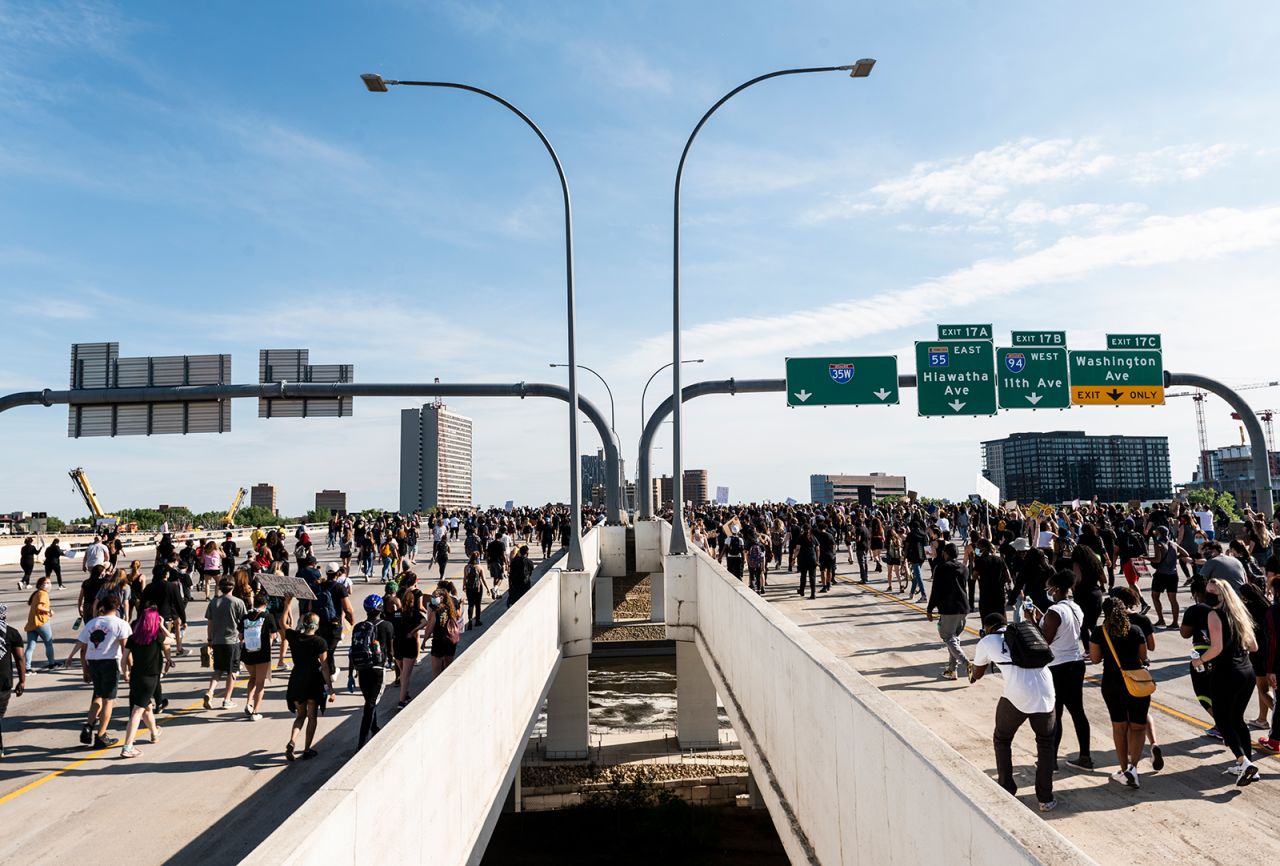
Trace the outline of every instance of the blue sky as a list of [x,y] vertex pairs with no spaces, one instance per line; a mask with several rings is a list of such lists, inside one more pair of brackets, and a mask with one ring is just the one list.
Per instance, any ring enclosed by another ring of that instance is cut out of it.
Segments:
[[[564,311],[559,192],[545,152],[516,118],[477,96],[421,88],[369,95],[357,76],[461,80],[500,92],[535,118],[557,146],[575,201],[580,359],[612,383],[629,473],[635,462],[641,386],[670,355],[670,188],[683,140],[706,107],[736,83],[774,68],[879,59],[870,79],[804,75],[767,83],[733,99],[702,132],[686,170],[682,271],[686,348],[695,378],[781,377],[785,355],[894,353],[908,372],[911,344],[943,321],[994,322],[1002,339],[1010,328],[1062,327],[1075,347],[1100,347],[1106,331],[1161,331],[1167,366],[1243,383],[1273,378],[1275,276],[1280,260],[1280,145],[1273,62],[1280,21],[1271,4],[1107,3],[328,3],[195,6],[167,3],[0,2],[0,294],[9,317],[0,390],[64,386],[71,342],[118,340],[123,355],[231,352],[237,381],[253,381],[258,348],[309,347],[313,363],[354,362],[359,381],[564,381]],[[252,402],[237,403],[230,435],[70,441],[62,408],[6,412],[0,508],[80,513],[65,469],[84,465],[109,507],[177,502],[202,510],[221,506],[238,484],[276,482],[285,511],[302,512],[318,488],[345,488],[356,508],[397,502],[398,410],[408,402],[360,400],[353,419],[258,421]],[[1189,478],[1197,446],[1190,400],[1155,409],[1019,413],[978,420],[918,420],[910,391],[896,409],[786,410],[781,395],[706,398],[686,410],[686,460],[743,499],[807,497],[809,472],[903,471],[919,491],[958,497],[970,492],[981,440],[1024,429],[1169,435],[1176,479]],[[567,498],[564,416],[559,403],[472,399],[451,404],[476,419],[476,497],[483,503]],[[1224,404],[1207,404],[1213,445],[1239,441]],[[584,374],[581,390],[608,411],[603,388]],[[1274,406],[1280,393],[1253,390],[1256,409]],[[654,454],[658,470],[669,467],[670,443]]]

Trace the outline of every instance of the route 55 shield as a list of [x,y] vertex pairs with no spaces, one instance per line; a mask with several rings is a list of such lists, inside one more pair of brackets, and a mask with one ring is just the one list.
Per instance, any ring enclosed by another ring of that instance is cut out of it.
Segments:
[[945,346],[930,346],[928,350],[928,365],[931,367],[945,367],[949,366],[949,347]]
[[1026,358],[1024,353],[1008,353],[1005,358],[1005,364],[1010,373],[1016,374],[1020,373],[1025,369],[1026,363]]
[[845,384],[853,379],[855,371],[855,365],[846,363],[834,363],[829,365],[828,369],[831,380],[837,384]]

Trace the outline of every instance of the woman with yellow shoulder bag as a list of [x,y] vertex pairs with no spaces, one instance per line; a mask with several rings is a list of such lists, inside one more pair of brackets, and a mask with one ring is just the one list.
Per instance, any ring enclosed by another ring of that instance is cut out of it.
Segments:
[[1139,627],[1131,623],[1125,605],[1118,599],[1109,596],[1102,603],[1103,622],[1094,628],[1090,636],[1090,661],[1103,664],[1101,691],[1111,719],[1113,735],[1120,769],[1111,776],[1113,780],[1135,788],[1140,786],[1136,765],[1142,754],[1151,697],[1156,685],[1146,667],[1147,649],[1145,636]]

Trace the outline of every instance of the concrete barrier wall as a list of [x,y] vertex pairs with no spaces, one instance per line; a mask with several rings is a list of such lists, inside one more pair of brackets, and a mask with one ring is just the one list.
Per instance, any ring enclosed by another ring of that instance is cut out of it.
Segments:
[[[242,862],[264,866],[279,864],[362,864],[390,856],[393,862],[454,866],[479,862],[536,717],[561,661],[560,634],[561,559],[552,568],[542,567],[533,587],[515,607],[502,615],[436,679]],[[593,573],[598,567],[599,546],[594,529],[584,539],[587,568]],[[448,833],[424,833],[428,818],[432,826],[448,827]],[[403,805],[412,804],[412,817],[406,818]]]
[[601,526],[600,531],[600,577],[625,577],[627,572],[626,559],[627,526]]
[[1091,860],[821,644],[767,604],[700,550],[690,557],[670,557],[673,572],[693,571],[696,597],[692,628],[679,628],[693,636],[760,783],[762,793],[793,863],[849,864],[916,863],[1010,864],[1021,863],[1086,864]]
[[[155,545],[159,538],[159,533],[137,534],[125,537],[123,560],[141,559],[148,567],[153,559]],[[49,532],[42,535],[45,544],[55,538],[62,539],[64,551],[74,551],[77,557],[64,560],[64,572],[67,564],[77,562],[80,551],[92,544],[92,534],[66,534]],[[220,542],[224,539],[226,530],[195,530],[173,534],[174,543],[180,548],[188,538],[200,542],[210,539]],[[17,564],[20,558],[21,540],[26,534],[15,535],[17,543],[0,545],[0,566]],[[317,558],[323,560],[325,537],[327,524],[308,524],[308,531],[312,538],[313,548],[318,551]],[[233,538],[243,553],[247,552],[250,529],[233,528]],[[37,573],[43,575],[43,553],[37,555]],[[297,524],[290,524],[287,537],[290,541]],[[336,547],[331,558],[338,560]]]
[[650,520],[642,520],[635,523],[635,539],[637,559],[636,569],[640,573],[660,572],[663,568],[663,559],[669,546],[670,536],[670,525],[664,521]]

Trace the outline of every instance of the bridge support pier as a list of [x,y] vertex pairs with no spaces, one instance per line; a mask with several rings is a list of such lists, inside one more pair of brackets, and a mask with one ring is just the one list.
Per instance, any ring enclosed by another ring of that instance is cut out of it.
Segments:
[[614,621],[614,605],[613,582],[612,577],[596,576],[593,592],[594,600],[593,621],[595,625],[612,625]]
[[695,644],[689,641],[676,642],[677,670],[677,736],[681,749],[715,744],[719,743],[719,726],[715,686]]
[[656,623],[665,622],[665,576],[663,572],[650,573],[651,616],[650,621]]
[[588,656],[581,655],[563,658],[547,698],[547,734],[545,742],[545,750],[547,758],[578,759],[587,758],[589,743],[588,710]]

